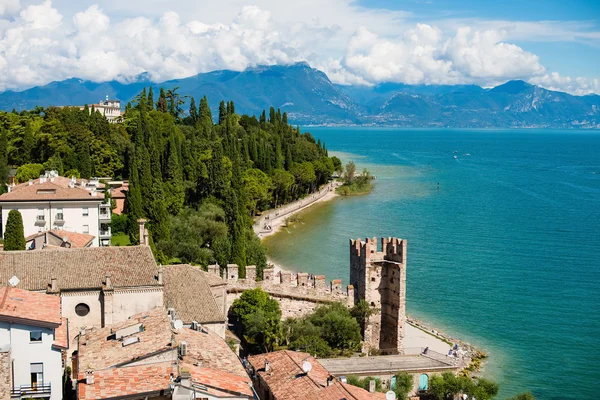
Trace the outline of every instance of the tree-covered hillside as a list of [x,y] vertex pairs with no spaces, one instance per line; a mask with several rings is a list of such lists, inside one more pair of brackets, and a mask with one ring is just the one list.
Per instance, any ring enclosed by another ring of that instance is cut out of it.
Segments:
[[8,177],[7,165],[18,167],[16,178],[21,181],[37,177],[44,170],[57,170],[61,175],[88,178],[93,176],[129,179],[128,205],[126,217],[118,217],[114,227],[123,226],[134,243],[138,242],[137,218],[148,218],[152,242],[159,262],[190,262],[204,265],[217,262],[221,265],[235,263],[241,266],[256,264],[259,270],[265,266],[265,254],[251,228],[253,215],[260,211],[301,197],[315,190],[330,178],[340,160],[328,158],[326,148],[311,135],[289,125],[286,114],[272,108],[258,117],[236,114],[233,102],[221,102],[216,124],[205,96],[198,104],[192,97],[188,111],[182,109],[183,100],[176,90],[160,90],[159,94],[144,90],[126,108],[122,123],[111,124],[95,109],[53,108],[11,113],[0,112],[0,176],[1,190],[5,190]]

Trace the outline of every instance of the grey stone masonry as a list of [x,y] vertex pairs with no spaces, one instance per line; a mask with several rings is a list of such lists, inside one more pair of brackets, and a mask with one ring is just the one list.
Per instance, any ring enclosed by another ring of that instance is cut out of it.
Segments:
[[292,275],[290,271],[282,271],[280,272],[281,280],[281,284],[284,285],[290,286],[291,284],[291,277]]
[[238,279],[238,271],[239,269],[237,264],[227,264],[226,271],[226,275],[225,280],[229,282],[236,282]]
[[303,273],[301,272],[297,274],[297,286],[309,286],[308,283],[308,273]]
[[330,291],[333,293],[341,293],[342,289],[342,281],[339,279],[335,279],[330,282]]
[[316,289],[319,290],[324,290],[325,288],[325,276],[323,275],[316,275],[314,278],[314,284]]
[[397,238],[381,238],[381,250],[378,249],[376,238],[364,240],[350,240],[350,282],[354,287],[354,293],[355,301],[366,300],[374,311],[365,330],[363,351],[368,353],[369,347],[376,349],[382,354],[403,354],[403,328],[406,317],[406,269],[407,241]]
[[274,270],[273,268],[263,269],[263,281],[273,283],[274,279]]
[[256,266],[252,265],[245,267],[246,273],[246,280],[255,281],[256,279]]

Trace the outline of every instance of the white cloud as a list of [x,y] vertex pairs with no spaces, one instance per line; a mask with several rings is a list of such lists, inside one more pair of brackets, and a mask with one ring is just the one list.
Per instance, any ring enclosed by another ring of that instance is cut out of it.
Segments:
[[544,87],[551,90],[566,92],[578,95],[585,95],[593,93],[600,94],[600,80],[596,78],[594,79],[589,79],[581,77],[573,78],[559,75],[561,74],[554,72],[553,73],[547,74],[529,79],[530,83]]
[[[304,60],[324,71],[337,83],[370,85],[385,81],[433,84],[475,83],[488,86],[512,79],[525,79],[541,85],[577,93],[600,92],[597,80],[573,79],[546,72],[537,56],[509,42],[511,37],[533,27],[521,24],[516,28],[500,24],[484,27],[475,20],[472,26],[440,24],[407,23],[407,13],[365,9],[355,6],[353,0],[308,0],[301,2],[284,2],[272,0],[257,0],[253,6],[245,6],[237,0],[221,1],[222,8],[196,1],[193,9],[183,7],[186,2],[173,1],[172,10],[155,15],[163,3],[155,2],[108,0],[101,7],[88,0],[78,3],[61,0],[37,2],[22,8],[17,0],[0,0],[0,38],[0,89],[18,89],[72,77],[101,81],[115,79],[127,81],[146,71],[152,80],[159,81],[220,69],[240,70],[256,64],[286,64]],[[134,13],[135,9],[146,11],[144,17]],[[73,4],[85,4],[81,9],[72,9]]]

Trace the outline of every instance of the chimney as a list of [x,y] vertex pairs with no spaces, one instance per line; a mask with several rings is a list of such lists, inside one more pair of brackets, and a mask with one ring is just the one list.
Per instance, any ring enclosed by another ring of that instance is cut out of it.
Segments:
[[55,293],[56,292],[58,291],[57,282],[57,278],[53,277],[52,279],[51,277],[51,292]]
[[265,360],[264,368],[265,372],[269,372],[270,370],[270,362],[267,360]]
[[[29,179],[28,184],[30,187],[33,183],[33,180],[31,179]],[[41,182],[41,179],[40,180]]]
[[371,393],[375,393],[376,389],[376,381],[374,380],[370,380],[369,383],[369,392]]
[[140,245],[148,245],[146,242],[147,239],[146,234],[145,224],[147,220],[143,218],[141,218],[137,220],[139,227],[139,241]]
[[163,285],[164,274],[162,266],[161,266],[158,271],[158,283],[159,285]]
[[330,375],[330,376],[327,377],[327,386],[330,386],[334,384],[334,377]]
[[107,289],[112,289],[111,275],[108,272],[106,275],[105,285]]
[[86,370],[86,384],[89,385],[93,385],[94,383],[94,374],[93,370]]
[[144,229],[144,244],[145,246],[149,246],[149,234],[148,229]]

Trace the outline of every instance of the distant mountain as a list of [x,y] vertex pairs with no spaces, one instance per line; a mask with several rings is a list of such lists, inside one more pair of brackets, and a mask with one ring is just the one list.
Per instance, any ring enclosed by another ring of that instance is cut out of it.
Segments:
[[[188,78],[172,80],[153,85],[157,98],[159,86],[168,89],[178,86],[180,94],[199,98],[206,94],[215,113],[221,100],[234,100],[238,112],[257,115],[272,106],[288,113],[289,121],[298,124],[391,125],[414,127],[504,128],[509,127],[574,128],[600,128],[600,95],[573,96],[566,93],[550,91],[522,81],[511,81],[491,89],[485,89],[475,85],[408,85],[400,83],[383,83],[372,87],[334,85],[324,73],[312,68],[306,62],[285,66],[258,66],[239,72],[226,70],[200,74]],[[106,96],[121,99],[124,103],[133,99],[143,88],[150,85],[147,76],[141,75],[133,83],[123,84],[116,81],[97,83],[74,78],[19,92],[8,91],[0,94],[0,110],[30,109],[36,106],[65,105],[79,105],[95,103]]]

